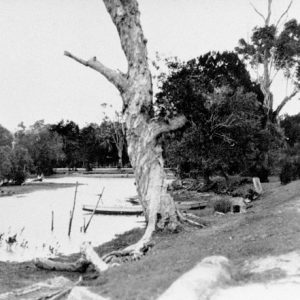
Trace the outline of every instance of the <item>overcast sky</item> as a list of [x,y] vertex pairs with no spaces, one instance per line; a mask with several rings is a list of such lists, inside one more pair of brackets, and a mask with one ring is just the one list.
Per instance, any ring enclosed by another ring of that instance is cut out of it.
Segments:
[[[66,119],[73,120],[82,126],[90,122],[100,122],[103,116],[101,102],[111,103],[116,109],[121,107],[120,97],[116,89],[96,72],[83,66],[62,55],[67,50],[85,59],[95,56],[110,67],[126,71],[126,62],[121,49],[117,33],[101,0],[0,0],[0,124],[11,130],[15,130],[19,122],[24,121],[25,125],[30,125],[37,120],[43,119],[50,123]],[[262,24],[262,20],[251,8],[248,0],[140,0],[141,20],[145,35],[148,40],[149,57],[154,59],[156,50],[163,56],[177,56],[182,60],[188,60],[212,50],[233,50],[240,38],[249,38],[253,26]],[[274,20],[287,6],[290,0],[273,0]],[[300,101],[294,100],[286,106],[284,111],[293,114],[300,112]],[[300,0],[295,0],[288,17],[300,19]],[[277,82],[275,90],[275,104],[284,96],[284,82]],[[253,0],[253,4],[261,11],[266,12],[267,0]]]

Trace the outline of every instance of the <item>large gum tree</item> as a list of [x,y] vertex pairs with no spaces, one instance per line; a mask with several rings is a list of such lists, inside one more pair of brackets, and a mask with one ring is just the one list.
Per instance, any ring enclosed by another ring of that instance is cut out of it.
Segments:
[[154,118],[152,77],[149,69],[147,55],[147,41],[143,33],[140,20],[140,15],[137,0],[102,0],[118,32],[122,48],[128,63],[127,73],[113,70],[107,67],[94,57],[88,60],[81,59],[65,50],[65,55],[86,66],[100,73],[119,90],[123,103],[123,111],[126,127],[126,136],[130,161],[134,171],[138,195],[144,210],[147,223],[147,228],[141,240],[123,250],[122,254],[140,255],[150,241],[153,232],[156,228],[176,230],[182,218],[176,207],[172,197],[167,191],[167,184],[160,138],[163,133],[180,128],[185,124],[186,120],[184,116],[177,116],[167,122],[162,122]]

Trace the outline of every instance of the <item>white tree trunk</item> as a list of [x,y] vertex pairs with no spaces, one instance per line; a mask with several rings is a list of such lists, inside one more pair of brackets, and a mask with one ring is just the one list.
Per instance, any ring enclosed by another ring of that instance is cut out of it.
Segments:
[[140,22],[140,14],[138,8],[138,4],[136,0],[103,0],[104,3],[118,31],[120,37],[121,45],[128,62],[128,70],[126,74],[109,69],[100,62],[95,57],[87,61],[81,59],[65,51],[65,55],[70,57],[82,64],[91,68],[99,72],[118,88],[123,100],[123,109],[127,131],[126,135],[128,147],[128,154],[134,171],[138,194],[142,204],[148,224],[145,234],[141,241],[133,247],[127,248],[139,251],[142,246],[149,241],[152,233],[157,225],[161,228],[177,229],[178,221],[175,204],[172,197],[167,192],[166,175],[164,169],[164,164],[162,154],[162,147],[159,138],[162,133],[167,131],[174,130],[184,125],[186,118],[181,116],[171,120],[167,123],[159,123],[153,119],[153,96],[152,79],[148,64],[146,45],[147,41],[144,37]]

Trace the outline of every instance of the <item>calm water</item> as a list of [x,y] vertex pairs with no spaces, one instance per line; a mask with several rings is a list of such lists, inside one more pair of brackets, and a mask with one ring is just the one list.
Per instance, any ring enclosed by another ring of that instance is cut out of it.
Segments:
[[[94,215],[86,234],[80,230],[84,223],[84,217],[87,223],[91,214],[82,211],[82,204],[88,204],[95,205],[102,188],[105,187],[102,204],[109,206],[128,206],[132,205],[124,200],[127,198],[136,195],[136,191],[133,178],[104,178],[82,177],[65,177],[58,178],[45,179],[45,182],[66,183],[79,183],[75,210],[72,228],[71,237],[67,237],[70,212],[71,208],[72,210],[75,187],[61,188],[53,190],[38,191],[27,194],[0,198],[0,233],[5,233],[1,240],[0,249],[0,261],[22,261],[42,256],[47,256],[59,253],[67,254],[71,253],[78,252],[83,241],[91,241],[94,246],[101,244],[110,240],[116,235],[124,232],[133,228],[144,226],[143,217],[129,216],[116,216]],[[8,248],[5,239],[17,233],[17,243],[10,248]],[[54,211],[54,231],[51,233],[51,211]]]

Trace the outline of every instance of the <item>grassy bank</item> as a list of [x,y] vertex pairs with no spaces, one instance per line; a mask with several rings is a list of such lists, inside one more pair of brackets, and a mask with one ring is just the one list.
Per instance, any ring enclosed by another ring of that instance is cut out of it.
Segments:
[[75,186],[77,184],[69,183],[55,183],[37,182],[39,183],[34,183],[17,186],[18,185],[6,186],[1,186],[0,189],[0,197],[2,196],[6,196],[24,194],[36,191],[43,190],[50,190],[62,188],[71,187]]
[[[84,274],[84,285],[89,286],[91,290],[112,299],[154,299],[159,295],[177,278],[206,256],[217,255],[224,255],[233,261],[236,267],[236,281],[249,281],[266,280],[280,275],[273,273],[267,273],[263,275],[248,277],[239,276],[240,266],[247,260],[270,255],[277,255],[292,251],[300,248],[300,224],[299,220],[300,202],[300,181],[296,181],[284,186],[283,187],[278,181],[264,184],[264,194],[259,200],[255,201],[246,214],[237,214],[215,215],[210,211],[205,212],[199,211],[203,222],[210,225],[204,229],[198,229],[191,227],[184,227],[178,234],[157,233],[153,238],[155,245],[141,260],[124,264],[119,267],[110,269],[96,277],[92,270]],[[20,264],[0,263],[0,292],[8,291],[13,288],[22,286],[54,276],[63,275],[76,280],[80,274],[51,272],[36,269],[32,261]],[[102,255],[111,251],[123,248],[137,241],[143,233],[139,228],[121,235],[116,239],[97,248],[97,252]],[[70,256],[67,260],[74,260],[79,256]]]

